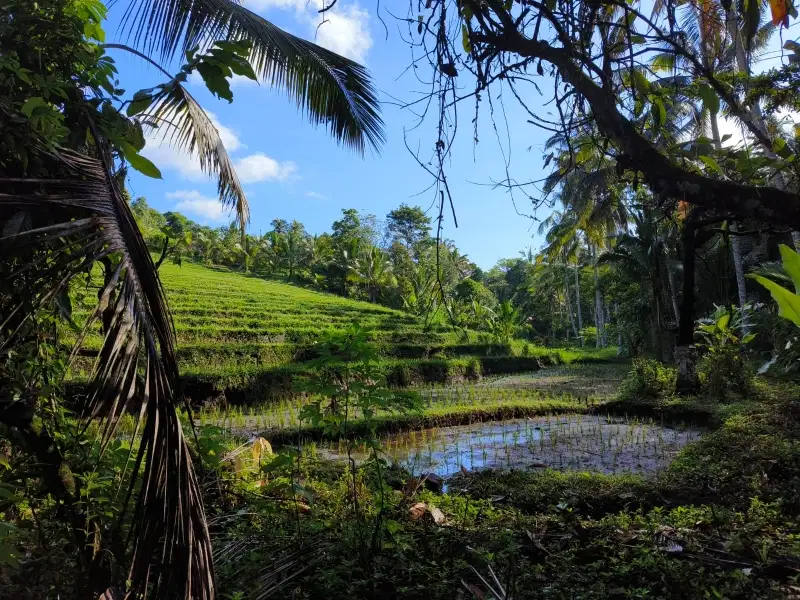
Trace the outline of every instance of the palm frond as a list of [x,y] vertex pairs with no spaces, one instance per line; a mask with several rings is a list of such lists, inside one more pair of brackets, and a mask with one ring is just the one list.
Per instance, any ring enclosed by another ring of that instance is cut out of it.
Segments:
[[[16,342],[17,323],[35,317],[40,311],[51,310],[53,298],[68,288],[70,281],[100,261],[119,261],[107,274],[99,296],[99,303],[84,329],[84,333],[102,319],[104,340],[90,379],[84,419],[100,421],[101,448],[112,438],[123,414],[138,408],[136,432],[138,447],[132,446],[125,507],[132,506],[132,515],[119,517],[132,524],[129,532],[131,597],[211,599],[214,594],[214,573],[210,543],[201,495],[177,410],[182,398],[178,378],[174,332],[162,288],[149,253],[129,207],[108,167],[110,156],[100,160],[67,152],[51,157],[57,178],[50,180],[0,179],[0,220],[22,209],[33,216],[32,229],[0,237],[10,275],[0,284],[15,293],[1,295],[10,304],[3,307],[4,322],[0,326],[4,334],[0,354]],[[25,272],[25,288],[19,289],[20,272]]]
[[160,128],[164,133],[159,137],[173,147],[198,158],[202,171],[208,175],[216,177],[220,203],[225,207],[235,210],[239,227],[243,236],[249,219],[249,205],[244,191],[216,127],[201,106],[188,91],[179,78],[175,78],[162,94],[158,96],[155,103],[142,117],[143,123],[150,124],[168,123]]
[[255,13],[231,0],[132,0],[124,18],[124,24],[135,43],[149,52],[158,50],[165,60],[196,46],[204,47],[220,39],[252,41],[253,47],[250,59],[264,81],[285,91],[314,124],[325,124],[336,140],[362,153],[367,146],[376,149],[384,142],[383,122],[380,117],[377,96],[366,69],[357,63],[284,31]]

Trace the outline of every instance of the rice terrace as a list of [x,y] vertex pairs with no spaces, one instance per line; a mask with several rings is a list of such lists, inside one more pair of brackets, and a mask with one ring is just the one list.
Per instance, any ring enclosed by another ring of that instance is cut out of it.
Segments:
[[800,599],[800,128],[798,11],[791,2],[591,2],[584,0],[441,0],[389,5],[358,0],[121,0],[8,0],[0,18],[0,600],[261,600]]

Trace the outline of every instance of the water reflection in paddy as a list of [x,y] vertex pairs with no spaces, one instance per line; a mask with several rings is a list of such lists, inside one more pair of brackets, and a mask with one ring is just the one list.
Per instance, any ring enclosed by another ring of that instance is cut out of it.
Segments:
[[[615,419],[594,415],[567,415],[484,423],[407,432],[385,438],[382,442],[384,450],[394,461],[415,473],[432,472],[444,477],[451,476],[463,467],[469,471],[485,469],[524,469],[550,467],[561,469],[586,470],[607,473],[650,473],[665,467],[679,450],[689,442],[699,438],[700,432],[696,429],[684,427],[667,427],[651,421]],[[332,447],[327,450],[335,456],[340,455],[344,448]]]

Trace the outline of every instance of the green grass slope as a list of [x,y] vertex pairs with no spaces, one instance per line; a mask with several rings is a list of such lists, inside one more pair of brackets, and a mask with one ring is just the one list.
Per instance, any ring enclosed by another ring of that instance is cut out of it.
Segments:
[[[545,364],[567,362],[586,357],[605,358],[614,352],[593,353],[539,348],[516,340],[510,347],[492,343],[488,335],[471,333],[469,341],[448,326],[440,324],[427,327],[417,318],[401,311],[226,270],[185,263],[182,267],[164,264],[160,270],[176,329],[179,361],[187,395],[196,402],[222,397],[229,402],[248,403],[292,393],[294,379],[309,370],[309,362],[317,357],[315,343],[328,332],[341,330],[356,321],[366,328],[379,356],[388,381],[396,386],[426,382],[444,382],[493,374],[534,370]],[[101,340],[99,334],[87,339],[87,348],[99,348]],[[88,358],[77,366],[86,374],[90,365]]]

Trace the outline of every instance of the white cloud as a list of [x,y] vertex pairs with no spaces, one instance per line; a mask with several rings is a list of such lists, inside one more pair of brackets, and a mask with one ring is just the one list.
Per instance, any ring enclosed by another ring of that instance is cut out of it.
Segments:
[[172,200],[178,200],[175,209],[181,213],[193,215],[200,218],[205,222],[221,222],[227,220],[229,212],[225,210],[217,198],[203,196],[198,190],[179,190],[172,192],[167,192],[166,198]]
[[292,161],[280,162],[262,153],[256,153],[235,161],[234,165],[239,178],[242,183],[255,183],[265,181],[285,181],[297,171],[297,166]]
[[141,153],[151,160],[161,171],[177,171],[184,178],[193,181],[203,181],[208,177],[202,172],[199,161],[188,154],[179,151],[171,147],[166,141],[162,142],[160,139],[154,140],[150,137],[147,144]]
[[302,25],[308,38],[328,49],[358,62],[364,63],[373,43],[369,29],[369,14],[357,4],[345,6],[341,0],[330,10],[323,14],[318,12],[322,7],[331,5],[331,0],[246,0],[247,7],[257,12],[261,12],[273,9],[294,9],[296,13],[296,20]]
[[[368,25],[368,13],[356,5],[336,12],[336,8],[324,15],[327,22],[320,25],[316,32],[316,43],[332,51],[361,63],[365,62],[367,54],[373,44]],[[320,21],[318,17],[312,21],[314,26],[318,25]]]
[[323,194],[313,191],[307,191],[305,195],[308,197],[316,199],[323,200],[327,199],[327,196]]
[[259,11],[267,10],[272,8],[285,9],[293,8],[302,11],[308,3],[307,0],[246,0],[244,3],[250,10]]

